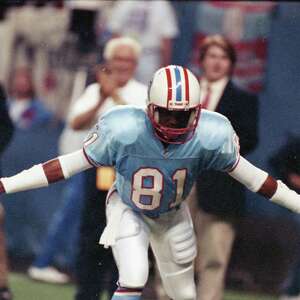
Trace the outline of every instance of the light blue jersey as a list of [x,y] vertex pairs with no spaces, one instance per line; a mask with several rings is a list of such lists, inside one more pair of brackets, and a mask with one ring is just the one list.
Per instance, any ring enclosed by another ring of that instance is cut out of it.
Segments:
[[87,157],[93,165],[98,166],[108,165],[116,168],[116,180],[114,184],[122,200],[134,210],[145,214],[151,217],[155,217],[176,207],[187,197],[194,183],[201,171],[209,169],[226,171],[234,167],[238,159],[239,153],[238,139],[230,123],[227,118],[217,113],[202,110],[198,126],[192,139],[183,144],[170,144],[166,149],[155,135],[152,125],[145,111],[131,106],[123,106],[114,108],[101,117],[98,123],[87,138],[84,147]]

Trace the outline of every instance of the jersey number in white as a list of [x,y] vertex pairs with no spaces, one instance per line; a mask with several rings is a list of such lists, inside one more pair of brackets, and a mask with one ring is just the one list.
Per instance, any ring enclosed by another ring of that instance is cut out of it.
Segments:
[[[153,210],[159,207],[161,202],[163,190],[164,182],[163,174],[158,169],[150,168],[141,168],[133,175],[132,184],[132,200],[138,208],[145,210]],[[173,174],[172,178],[176,185],[176,199],[170,205],[171,208],[177,205],[181,202],[184,189],[184,185],[187,173],[187,169],[178,169]],[[148,198],[147,202],[140,200],[143,196],[144,200]],[[145,183],[148,179],[148,184],[146,187]]]

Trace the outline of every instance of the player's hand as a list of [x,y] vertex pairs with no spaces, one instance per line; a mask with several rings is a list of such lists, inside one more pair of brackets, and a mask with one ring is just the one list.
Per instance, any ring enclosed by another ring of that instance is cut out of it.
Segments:
[[109,67],[104,67],[99,73],[97,77],[99,83],[101,88],[100,89],[101,98],[104,99],[111,96],[116,93],[118,87],[112,71],[111,71]]

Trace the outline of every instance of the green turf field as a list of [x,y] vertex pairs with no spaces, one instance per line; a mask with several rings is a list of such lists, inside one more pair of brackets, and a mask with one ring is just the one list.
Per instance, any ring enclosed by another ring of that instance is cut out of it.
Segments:
[[57,300],[71,300],[73,296],[74,292],[74,286],[70,285],[60,286],[41,283],[36,282],[29,279],[26,275],[18,273],[11,273],[10,278],[10,283],[12,291],[14,295],[14,300]]
[[[18,273],[11,273],[10,280],[11,288],[14,294],[14,300],[73,300],[74,290],[74,285],[66,285],[62,286],[47,284],[40,283],[30,280],[26,275]],[[269,296],[250,294],[252,295],[247,294],[228,291],[225,296],[225,300],[277,300],[277,298]],[[146,299],[149,300],[156,300],[154,299]]]
[[249,294],[235,292],[231,292],[227,291],[224,300],[276,300],[279,298],[270,296],[265,295]]

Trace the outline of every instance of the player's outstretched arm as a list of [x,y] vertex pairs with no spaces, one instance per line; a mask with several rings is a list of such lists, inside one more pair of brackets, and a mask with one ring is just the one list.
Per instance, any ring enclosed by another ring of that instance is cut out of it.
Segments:
[[41,164],[36,165],[13,176],[1,178],[0,183],[0,193],[11,193],[33,189],[47,186],[51,183],[68,178],[75,174],[85,170],[92,167],[85,156],[82,149],[75,152],[66,155],[60,156],[56,158]]
[[264,171],[256,167],[244,158],[240,156],[240,159],[234,170],[230,171],[228,174],[246,186],[250,190],[258,193],[269,199],[273,202],[283,206],[295,212],[300,213],[300,195],[295,192],[287,187],[284,183],[279,180],[275,180],[274,178]]

